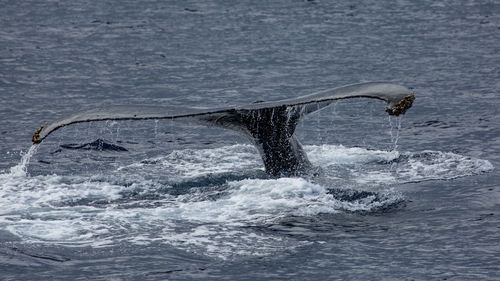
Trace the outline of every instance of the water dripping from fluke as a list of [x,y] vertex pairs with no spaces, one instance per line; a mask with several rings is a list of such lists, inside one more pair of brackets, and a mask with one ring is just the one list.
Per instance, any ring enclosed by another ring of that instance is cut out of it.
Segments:
[[389,131],[391,142],[393,145],[391,149],[391,151],[397,151],[399,138],[400,138],[400,134],[402,121],[403,116],[399,116],[395,117],[396,128],[394,128],[393,119],[392,115],[388,117],[390,129]]
[[10,173],[12,176],[19,177],[26,177],[27,175],[27,167],[32,157],[36,152],[39,146],[39,144],[33,144],[28,150],[26,153],[22,154],[22,156],[19,164],[10,168]]
[[[302,146],[295,133],[296,126],[301,118],[305,115],[319,110],[328,106],[337,100],[355,98],[368,98],[382,100],[387,103],[386,111],[391,115],[397,115],[404,114],[411,106],[415,98],[408,88],[395,84],[383,82],[369,82],[349,85],[295,98],[267,102],[253,103],[240,106],[210,109],[204,108],[185,108],[162,106],[110,106],[79,112],[65,118],[40,127],[34,134],[32,139],[33,143],[39,143],[55,130],[71,124],[96,121],[125,120],[160,120],[158,119],[193,121],[204,125],[233,130],[239,133],[250,141],[258,151],[264,165],[267,174],[277,177],[298,177],[310,175],[317,172],[310,162]],[[86,146],[70,146],[70,148],[85,149]]]

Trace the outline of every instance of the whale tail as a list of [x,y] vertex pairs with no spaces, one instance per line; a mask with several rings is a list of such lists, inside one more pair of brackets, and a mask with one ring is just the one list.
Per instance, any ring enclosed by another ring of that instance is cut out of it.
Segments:
[[329,105],[335,100],[359,97],[380,99],[388,103],[386,110],[390,115],[398,115],[403,114],[411,107],[415,96],[405,87],[389,83],[377,82],[355,84],[324,91],[301,97],[271,102],[261,102],[235,107],[210,109],[149,106],[115,106],[94,109],[77,113],[58,121],[44,125],[35,132],[32,139],[33,143],[39,143],[55,130],[71,124],[85,122],[111,120],[184,119],[194,120],[200,123],[210,126],[215,126],[233,130],[245,136],[258,149],[264,164],[266,172],[274,176],[297,176],[309,173],[313,168],[295,134],[295,129],[301,117]]

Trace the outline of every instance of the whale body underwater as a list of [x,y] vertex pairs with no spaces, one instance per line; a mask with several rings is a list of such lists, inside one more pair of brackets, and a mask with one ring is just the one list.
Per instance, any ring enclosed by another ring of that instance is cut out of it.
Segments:
[[247,138],[258,150],[263,162],[266,173],[278,177],[307,175],[315,171],[295,133],[296,127],[301,117],[326,107],[336,100],[352,98],[369,98],[387,101],[386,113],[397,116],[404,113],[412,106],[415,96],[408,88],[395,84],[383,82],[368,82],[331,89],[296,98],[265,102],[260,102],[234,107],[208,109],[194,108],[185,108],[162,106],[144,106],[138,105],[111,106],[78,112],[67,117],[42,126],[35,132],[31,141],[36,144],[40,143],[50,134],[58,129],[71,124],[86,122],[114,120],[135,120],[162,119],[192,121],[208,126],[214,126],[235,131]]

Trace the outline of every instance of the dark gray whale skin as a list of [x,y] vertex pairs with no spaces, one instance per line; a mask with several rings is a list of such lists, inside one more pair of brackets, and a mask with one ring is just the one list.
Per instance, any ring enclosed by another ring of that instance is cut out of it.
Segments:
[[162,106],[115,106],[99,108],[79,112],[62,119],[43,126],[35,132],[32,139],[33,143],[40,143],[52,132],[67,125],[84,122],[112,120],[178,119],[195,121],[210,126],[216,126],[237,131],[251,141],[258,150],[262,158],[267,173],[274,176],[299,176],[310,173],[314,170],[294,132],[299,119],[304,115],[318,110],[330,104],[335,100],[351,98],[372,98],[387,101],[386,111],[391,115],[398,115],[403,114],[411,107],[414,97],[408,88],[394,84],[382,82],[369,82],[358,84],[349,85],[295,98],[268,102],[262,102],[239,106],[224,108],[207,109],[203,108],[185,108]]

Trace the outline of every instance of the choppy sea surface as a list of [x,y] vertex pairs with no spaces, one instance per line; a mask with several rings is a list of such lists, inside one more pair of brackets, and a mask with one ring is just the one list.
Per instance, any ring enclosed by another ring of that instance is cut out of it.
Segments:
[[[500,4],[495,1],[281,1],[0,1],[0,280],[499,280],[500,270]],[[39,126],[79,110],[108,105],[132,104],[216,107],[296,97],[331,88],[366,81],[388,81],[411,87],[417,96],[413,107],[403,117],[387,117],[384,102],[359,99],[340,101],[301,120],[296,131],[312,163],[321,168],[321,175],[298,178],[274,178],[266,175],[257,150],[243,138],[230,131],[170,121],[132,121],[77,124],[60,129],[39,145],[31,145],[31,136]]]

